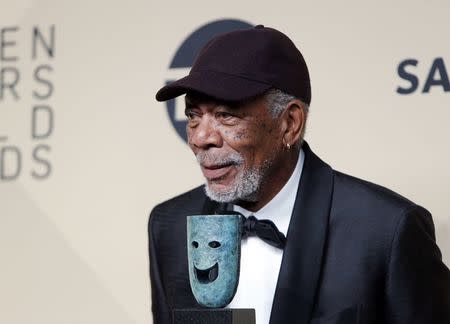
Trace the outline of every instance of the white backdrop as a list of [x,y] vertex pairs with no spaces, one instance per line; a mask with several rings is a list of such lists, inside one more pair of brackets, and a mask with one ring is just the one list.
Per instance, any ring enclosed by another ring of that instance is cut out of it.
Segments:
[[[310,69],[313,91],[310,118],[306,137],[314,151],[336,169],[386,186],[428,208],[434,216],[438,240],[446,262],[450,264],[450,162],[448,121],[450,117],[450,44],[448,40],[450,3],[446,1],[288,1],[264,4],[260,1],[195,2],[117,1],[0,0],[0,299],[0,322],[9,324],[98,323],[151,323],[146,224],[150,210],[156,204],[201,183],[202,178],[193,156],[172,127],[165,104],[155,102],[154,95],[166,80],[186,74],[186,69],[168,69],[177,49],[189,35],[202,26],[217,20],[232,19],[274,27],[288,34],[303,53]],[[397,88],[410,89],[412,84],[405,79],[417,80],[417,89],[409,94],[398,94]],[[399,64],[413,59],[417,63],[407,65],[398,73]],[[422,92],[430,75],[428,92]]]

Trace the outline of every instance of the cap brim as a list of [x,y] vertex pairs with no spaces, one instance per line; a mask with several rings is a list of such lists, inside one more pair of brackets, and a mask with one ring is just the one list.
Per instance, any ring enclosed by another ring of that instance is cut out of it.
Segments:
[[155,96],[158,101],[164,101],[172,99],[189,91],[196,91],[207,95],[214,98],[226,101],[241,101],[259,95],[273,87],[268,84],[218,72],[210,71],[196,71],[183,78],[169,84],[160,89]]

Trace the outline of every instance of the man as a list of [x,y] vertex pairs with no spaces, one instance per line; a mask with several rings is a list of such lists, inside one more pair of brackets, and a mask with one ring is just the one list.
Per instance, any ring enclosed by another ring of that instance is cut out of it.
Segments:
[[273,221],[288,238],[283,249],[273,247],[256,237],[250,237],[242,242],[241,278],[236,295],[229,307],[236,308],[256,308],[257,324],[312,323],[389,323],[395,324],[428,323],[450,323],[450,276],[448,268],[442,263],[440,251],[436,244],[431,216],[425,209],[387,189],[338,172],[317,157],[303,140],[311,94],[308,70],[302,55],[288,37],[274,29],[258,26],[252,29],[233,32],[216,37],[202,49],[189,75],[161,89],[156,97],[160,102],[186,93],[187,132],[189,145],[199,162],[206,184],[156,206],[150,215],[149,230],[150,268],[154,322],[158,324],[171,324],[171,311],[176,308],[198,307],[190,289],[186,251],[186,215],[222,213],[231,210]]

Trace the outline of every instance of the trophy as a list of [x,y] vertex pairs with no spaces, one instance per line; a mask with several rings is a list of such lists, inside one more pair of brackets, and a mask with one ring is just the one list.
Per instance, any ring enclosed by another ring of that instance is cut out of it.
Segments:
[[232,309],[222,308],[230,303],[234,296],[238,285],[240,265],[240,252],[243,220],[237,213],[227,215],[199,215],[187,217],[187,247],[190,285],[194,296],[198,303],[205,308],[193,309],[178,309],[173,311],[173,324],[195,323],[202,324],[255,324],[255,309]]

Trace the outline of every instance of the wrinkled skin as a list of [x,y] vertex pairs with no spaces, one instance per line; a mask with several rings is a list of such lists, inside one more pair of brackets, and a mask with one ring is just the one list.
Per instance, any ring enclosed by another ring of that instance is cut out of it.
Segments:
[[[295,166],[298,156],[298,149],[286,150],[286,144],[293,146],[299,140],[306,117],[300,101],[295,100],[290,103],[280,117],[274,118],[269,114],[265,97],[261,96],[246,102],[236,103],[222,102],[197,93],[188,93],[186,97],[186,108],[185,113],[188,118],[187,133],[189,146],[197,157],[201,157],[199,162],[209,188],[218,193],[224,192],[236,186],[236,181],[246,181],[242,175],[247,170],[262,170],[262,181],[253,195],[245,197],[235,197],[234,202],[249,210],[256,211],[270,201],[288,180]],[[226,163],[222,165],[218,161],[237,154],[243,158],[242,163]]]

